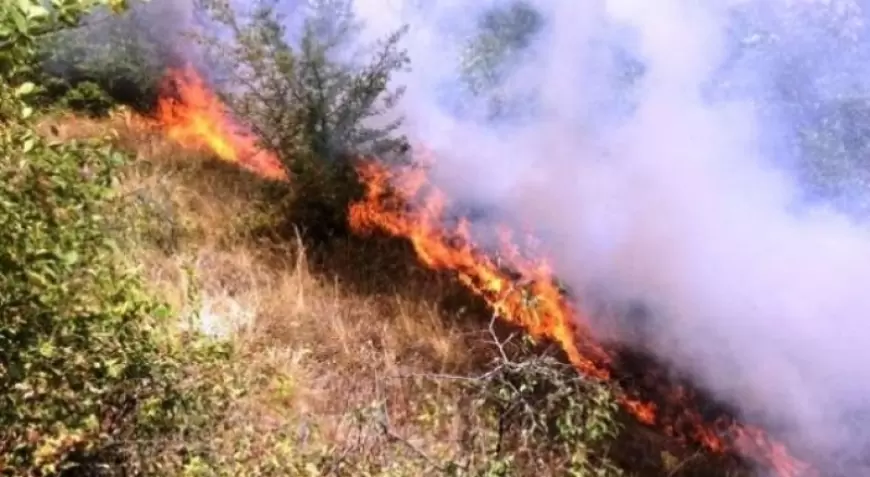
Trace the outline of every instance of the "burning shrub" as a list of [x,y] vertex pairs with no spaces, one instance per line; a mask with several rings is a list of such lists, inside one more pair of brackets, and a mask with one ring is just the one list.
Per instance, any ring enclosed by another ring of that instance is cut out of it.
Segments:
[[180,43],[182,13],[173,10],[178,7],[177,2],[154,2],[132,1],[129,9],[116,15],[106,11],[91,12],[83,24],[74,29],[65,29],[46,36],[38,42],[38,60],[34,72],[41,85],[40,101],[47,106],[53,104],[94,115],[104,115],[116,102],[131,106],[141,111],[152,108],[157,98],[159,83],[166,67],[179,61],[175,45]]
[[386,119],[403,90],[389,90],[390,74],[405,67],[409,59],[398,44],[405,30],[398,31],[368,49],[373,54],[362,63],[354,48],[360,26],[354,18],[349,1],[320,2],[305,12],[301,6],[293,14],[304,19],[298,31],[291,31],[283,15],[295,2],[264,2],[252,12],[235,12],[226,1],[202,0],[219,26],[227,32],[200,38],[214,57],[220,58],[213,73],[225,87],[223,92],[235,113],[246,120],[267,147],[278,152],[296,191],[295,219],[326,234],[344,229],[347,205],[361,193],[350,159],[359,154],[373,154],[383,158],[400,156],[405,146],[405,139],[395,135],[402,118]]

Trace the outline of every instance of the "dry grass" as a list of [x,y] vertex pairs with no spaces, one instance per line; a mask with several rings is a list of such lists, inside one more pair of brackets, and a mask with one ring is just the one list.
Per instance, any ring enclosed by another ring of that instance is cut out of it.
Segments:
[[43,130],[61,140],[88,138],[111,132],[117,143],[138,157],[121,187],[123,194],[139,194],[168,213],[161,232],[175,237],[165,246],[144,243],[137,252],[149,283],[160,296],[186,315],[199,315],[199,326],[216,335],[232,336],[246,362],[246,375],[269,377],[258,384],[243,405],[247,419],[256,417],[263,425],[318,429],[323,443],[339,448],[351,437],[346,417],[380,399],[388,402],[393,431],[420,445],[433,444],[426,452],[438,453],[442,442],[458,442],[460,430],[455,422],[428,422],[433,400],[448,408],[457,395],[448,387],[406,377],[434,373],[463,373],[471,368],[467,330],[451,319],[432,297],[442,292],[426,275],[417,273],[415,281],[404,280],[400,291],[382,288],[372,295],[354,292],[353,275],[377,284],[379,275],[388,276],[396,269],[395,254],[383,256],[382,264],[365,257],[365,269],[360,276],[361,251],[348,242],[338,243],[326,254],[316,251],[318,267],[311,266],[306,245],[298,235],[291,241],[264,238],[261,225],[268,222],[270,205],[260,180],[243,171],[181,149],[142,128],[139,123],[119,115],[107,121],[58,116],[43,123]]
[[[120,189],[126,195],[141,198],[160,214],[157,230],[145,231],[136,256],[155,292],[185,316],[199,316],[199,326],[211,333],[231,337],[242,359],[235,363],[250,392],[236,404],[237,426],[216,437],[232,456],[238,448],[238,428],[244,428],[263,444],[278,433],[290,433],[294,442],[335,455],[344,452],[367,453],[382,468],[395,465],[399,454],[449,459],[463,452],[463,435],[468,429],[461,390],[450,382],[420,378],[427,375],[468,375],[493,357],[493,347],[481,337],[481,308],[451,278],[420,269],[409,250],[391,241],[343,239],[325,243],[307,243],[294,229],[281,202],[292,195],[285,185],[268,184],[236,167],[181,149],[144,127],[142,122],[122,113],[107,120],[90,120],[71,116],[49,118],[41,125],[45,133],[62,141],[111,134],[117,144],[137,157]],[[628,444],[627,462],[637,461],[640,475],[727,475],[702,466],[694,470],[697,454],[676,449],[648,431],[637,428]],[[389,436],[376,436],[348,418],[379,402],[389,422]],[[430,466],[426,474],[419,468],[400,475],[432,475]]]

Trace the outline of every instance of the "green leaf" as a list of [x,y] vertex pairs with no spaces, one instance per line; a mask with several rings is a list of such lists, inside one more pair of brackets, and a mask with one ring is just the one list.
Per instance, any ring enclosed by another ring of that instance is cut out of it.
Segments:
[[21,118],[24,119],[28,119],[33,113],[33,108],[26,105],[22,107],[21,112]]
[[79,261],[79,253],[75,250],[71,250],[64,254],[63,255],[63,260],[66,265],[73,265]]
[[55,353],[55,349],[52,343],[46,341],[41,344],[39,348],[39,353],[44,357],[49,358],[53,357]]
[[22,12],[26,12],[30,7],[34,5],[34,4],[35,3],[30,0],[18,0],[18,7]]
[[28,19],[41,19],[46,17],[49,15],[49,11],[44,7],[40,5],[30,5],[26,10]]
[[27,20],[21,10],[15,9],[11,9],[9,13],[15,26],[19,33],[23,35],[27,35],[28,31],[28,25]]
[[119,378],[123,372],[124,368],[122,364],[116,359],[112,359],[107,361],[106,366],[107,364],[107,373],[110,378],[115,379]]
[[21,97],[28,95],[33,93],[36,87],[34,83],[29,81],[22,84],[17,88],[15,92],[16,96]]
[[162,320],[167,319],[171,317],[171,309],[167,305],[161,304],[154,309],[153,313],[155,317]]

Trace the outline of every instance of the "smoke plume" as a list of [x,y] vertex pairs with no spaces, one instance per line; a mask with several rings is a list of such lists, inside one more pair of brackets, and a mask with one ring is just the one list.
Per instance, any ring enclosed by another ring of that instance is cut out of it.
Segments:
[[[436,151],[436,179],[453,196],[529,222],[549,246],[560,277],[576,290],[602,290],[618,302],[642,302],[652,313],[641,323],[622,323],[618,338],[645,349],[683,372],[746,415],[778,427],[794,444],[810,450],[843,475],[865,475],[870,417],[870,326],[865,315],[870,309],[870,230],[856,210],[865,196],[864,173],[854,149],[836,154],[836,147],[808,154],[807,135],[832,131],[826,105],[867,94],[861,61],[867,34],[863,6],[845,1],[754,0],[697,2],[678,0],[528,0],[525,4],[540,16],[540,27],[511,59],[497,84],[507,99],[521,98],[520,107],[503,116],[481,116],[488,98],[461,92],[461,57],[474,21],[511,2],[429,2],[356,0],[357,11],[375,37],[407,22],[411,27],[407,42],[414,70],[394,79],[409,89],[400,111],[406,116],[409,136]],[[831,172],[816,166],[837,160],[840,176],[823,187],[815,175]]]
[[[580,298],[594,291],[618,303],[643,303],[650,316],[612,323],[607,316],[596,321],[602,336],[642,348],[681,371],[747,416],[780,430],[787,439],[827,463],[829,472],[852,476],[869,474],[870,436],[870,323],[864,314],[870,311],[870,232],[866,220],[870,169],[861,165],[870,124],[858,114],[845,113],[870,96],[867,79],[868,14],[857,0],[506,0],[353,0],[356,12],[366,25],[363,40],[379,39],[407,23],[411,27],[404,40],[413,68],[392,78],[408,90],[399,107],[408,137],[435,152],[434,178],[455,200],[531,225],[549,249],[558,274]],[[512,47],[493,53],[495,74],[477,69],[469,50],[486,19],[499,11],[516,13],[518,32],[506,40]],[[165,5],[187,5],[183,0],[164,0]]]

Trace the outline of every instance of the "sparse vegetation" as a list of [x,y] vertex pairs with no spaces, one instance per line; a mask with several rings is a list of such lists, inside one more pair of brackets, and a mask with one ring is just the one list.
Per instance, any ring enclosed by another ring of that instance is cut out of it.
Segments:
[[[164,462],[162,470],[196,475],[489,476],[562,475],[723,475],[739,466],[692,453],[639,428],[615,409],[610,384],[587,380],[563,363],[557,349],[532,345],[519,330],[503,328],[451,278],[421,269],[403,244],[377,239],[338,238],[326,244],[284,232],[286,208],[272,201],[280,187],[220,161],[187,153],[160,136],[126,125],[119,114],[108,122],[73,118],[48,119],[40,127],[59,142],[93,135],[95,131],[115,130],[115,145],[143,157],[125,168],[126,179],[117,188],[136,211],[136,248],[131,250],[142,269],[144,285],[151,296],[161,297],[182,321],[198,316],[198,328],[213,336],[228,338],[233,354],[212,354],[207,366],[200,364],[190,370],[209,405],[194,416],[209,420],[208,434],[184,434],[183,451],[196,459]],[[182,449],[176,434],[167,434],[162,449]]]

